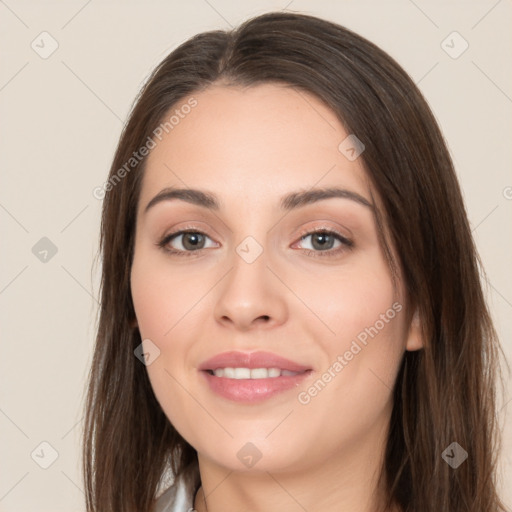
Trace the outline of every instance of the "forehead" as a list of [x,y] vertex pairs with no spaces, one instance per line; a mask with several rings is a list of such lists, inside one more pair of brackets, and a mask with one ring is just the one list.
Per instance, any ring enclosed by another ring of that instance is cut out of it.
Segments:
[[[344,150],[348,135],[334,112],[315,96],[292,87],[278,84],[262,84],[247,88],[219,85],[214,85],[203,91],[185,98],[172,108],[164,118],[164,122],[173,115],[173,123],[168,125],[148,157],[141,194],[140,203],[145,204],[164,187],[173,186],[214,190],[220,197],[280,197],[291,190],[308,189],[316,185],[324,187],[343,186],[368,198],[368,179],[360,158],[348,159]],[[187,104],[196,104],[191,108],[182,108]]]

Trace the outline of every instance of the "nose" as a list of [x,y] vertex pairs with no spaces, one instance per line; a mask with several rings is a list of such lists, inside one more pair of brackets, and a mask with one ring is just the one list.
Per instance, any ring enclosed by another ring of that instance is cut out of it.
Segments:
[[220,284],[214,312],[217,321],[225,326],[242,331],[246,331],[256,328],[269,329],[285,322],[288,313],[285,296],[287,289],[268,266],[265,250],[253,261],[244,257],[243,252],[235,254],[232,260],[232,266]]

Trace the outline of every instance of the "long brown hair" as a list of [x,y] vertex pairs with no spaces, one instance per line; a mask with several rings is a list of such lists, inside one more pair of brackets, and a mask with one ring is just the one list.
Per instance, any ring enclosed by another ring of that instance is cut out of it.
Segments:
[[[366,145],[362,157],[369,179],[382,200],[381,216],[376,219],[381,231],[385,224],[389,230],[389,239],[396,251],[410,305],[418,309],[426,343],[422,350],[405,353],[394,389],[394,403],[381,478],[386,482],[390,505],[397,505],[405,512],[497,512],[505,509],[497,494],[497,452],[500,440],[496,402],[496,384],[500,375],[498,341],[484,298],[480,279],[481,269],[452,161],[432,112],[412,80],[393,59],[369,41],[337,24],[309,15],[275,12],[252,18],[233,31],[210,31],[194,36],[170,53],[153,71],[136,100],[117,147],[104,192],[100,245],[102,268],[100,317],[87,393],[83,440],[83,468],[88,512],[150,512],[166,466],[175,476],[197,472],[197,453],[173,428],[155,397],[144,365],[133,355],[140,342],[130,290],[130,273],[134,249],[135,217],[146,157],[132,162],[133,152],[144,146],[173,106],[216,82],[245,86],[275,82],[315,95],[336,113],[348,133],[354,133]],[[468,458],[455,470],[441,455],[455,441],[468,453]]]

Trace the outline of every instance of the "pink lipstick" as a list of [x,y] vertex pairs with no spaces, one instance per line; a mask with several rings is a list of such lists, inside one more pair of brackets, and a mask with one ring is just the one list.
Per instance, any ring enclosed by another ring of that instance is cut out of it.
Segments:
[[251,353],[235,352],[226,352],[217,355],[203,362],[199,368],[211,390],[215,393],[227,399],[239,402],[252,403],[259,402],[296,387],[312,372],[312,368],[308,366],[268,352],[255,352]]

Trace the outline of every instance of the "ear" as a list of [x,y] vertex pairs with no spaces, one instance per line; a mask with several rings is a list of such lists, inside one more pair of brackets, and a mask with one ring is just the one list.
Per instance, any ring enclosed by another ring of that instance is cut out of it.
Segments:
[[132,328],[138,328],[138,323],[136,318],[134,318],[129,321],[129,326]]
[[424,343],[422,331],[421,327],[422,327],[421,321],[418,312],[416,308],[412,317],[409,328],[406,345],[406,350],[410,351],[414,351],[422,349],[424,347]]

